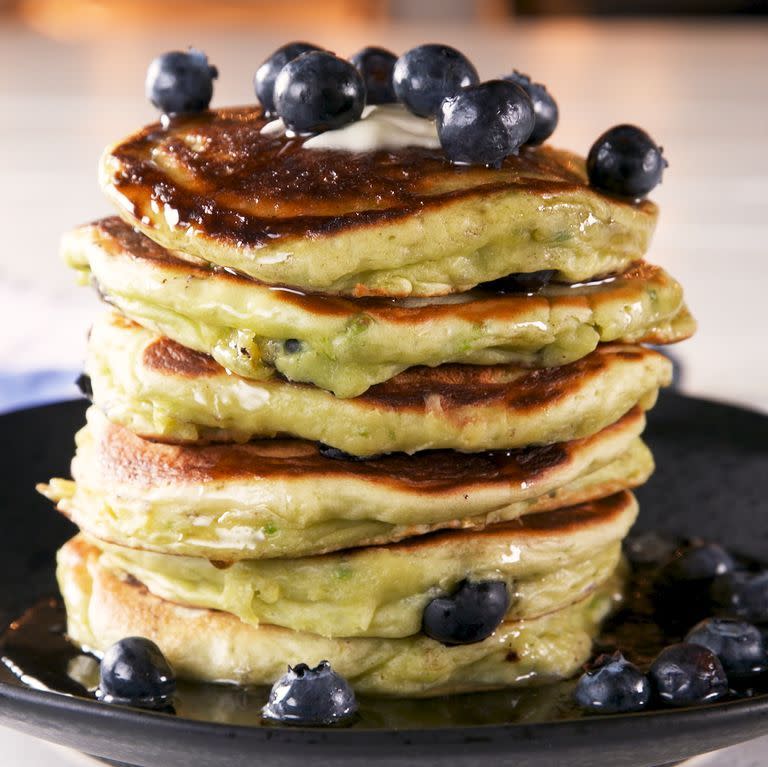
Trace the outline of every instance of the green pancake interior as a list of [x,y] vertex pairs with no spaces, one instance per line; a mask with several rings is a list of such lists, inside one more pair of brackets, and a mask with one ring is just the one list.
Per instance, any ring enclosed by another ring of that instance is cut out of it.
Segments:
[[411,697],[545,683],[573,675],[589,656],[601,622],[619,601],[623,583],[620,572],[574,604],[536,619],[503,623],[489,639],[475,644],[446,647],[420,634],[400,639],[364,637],[328,638],[265,624],[255,627],[226,612],[186,607],[157,597],[122,571],[107,568],[98,549],[77,538],[59,550],[57,576],[67,611],[69,636],[76,643],[98,653],[125,636],[140,635],[156,642],[181,678],[252,685],[270,685],[285,672],[286,665],[302,662],[314,665],[324,659],[351,682],[357,692]]
[[670,361],[658,352],[634,346],[603,345],[585,358],[559,368],[532,370],[510,365],[483,366],[449,365],[434,368],[413,368],[353,399],[339,399],[323,389],[272,379],[258,382],[231,374],[206,355],[196,353],[112,314],[98,318],[91,331],[86,371],[90,376],[95,404],[112,420],[147,438],[174,442],[243,441],[255,438],[286,436],[318,441],[359,457],[399,451],[410,453],[432,449],[451,449],[474,452],[562,442],[589,436],[614,423],[635,406],[647,409],[654,404],[659,387],[670,383],[672,368]]
[[675,342],[691,335],[695,326],[684,305],[681,286],[660,268],[642,264],[623,275],[592,285],[547,288],[537,296],[492,296],[482,293],[467,293],[440,299],[357,299],[301,294],[264,285],[219,269],[202,266],[167,252],[117,219],[108,219],[75,231],[64,240],[64,257],[73,267],[94,278],[103,295],[130,318],[169,337],[186,347],[209,354],[227,369],[249,378],[268,379],[276,371],[290,380],[314,384],[344,398],[354,396],[412,366],[457,363],[488,365],[515,363],[538,367],[556,367],[578,359],[593,351],[599,342]]
[[448,451],[423,453],[411,457],[398,454],[364,461],[342,461],[320,455],[316,445],[293,441],[264,441],[240,446],[180,447],[149,442],[110,424],[92,408],[88,426],[77,435],[78,448],[72,467],[74,480],[55,479],[39,489],[81,528],[96,538],[134,548],[227,561],[254,558],[293,557],[397,540],[446,527],[478,527],[601,497],[642,484],[653,470],[651,453],[637,435],[644,421],[637,412],[591,439],[500,454],[464,454]]
[[467,290],[476,284],[517,272],[555,269],[560,279],[571,282],[623,271],[646,252],[656,221],[657,207],[648,201],[633,203],[606,196],[588,185],[583,159],[549,146],[526,148],[496,169],[450,165],[441,150],[411,147],[384,152],[351,153],[302,149],[303,139],[261,134],[265,122],[258,108],[248,107],[175,117],[171,125],[152,125],[107,149],[100,164],[101,187],[125,219],[170,249],[183,251],[270,283],[332,293],[429,296]]
[[199,558],[176,556],[131,549],[90,540],[102,550],[104,566],[130,574],[160,598],[185,605],[226,611],[255,626],[265,623],[330,637],[406,637],[420,632],[423,611],[430,599],[451,594],[461,581],[501,581],[506,583],[511,605],[506,620],[531,619],[567,606],[609,578],[619,564],[622,540],[636,518],[637,506],[629,492],[591,503],[525,517],[516,522],[496,524],[480,531],[446,531],[386,546],[364,547],[321,556],[292,559],[244,560],[230,564]]

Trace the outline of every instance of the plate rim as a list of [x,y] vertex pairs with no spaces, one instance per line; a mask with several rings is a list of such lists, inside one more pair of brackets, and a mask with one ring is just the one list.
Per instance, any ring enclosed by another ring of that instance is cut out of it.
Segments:
[[[152,738],[167,738],[169,743],[189,734],[211,740],[212,745],[229,740],[259,744],[261,755],[279,749],[320,748],[324,757],[370,749],[376,741],[419,748],[443,748],[456,744],[484,746],[490,749],[514,745],[515,753],[539,751],[548,742],[557,753],[572,747],[583,747],[586,739],[600,739],[602,744],[614,743],[617,748],[629,734],[629,745],[646,731],[661,743],[685,742],[685,735],[702,734],[701,741],[725,746],[768,731],[768,693],[686,708],[660,708],[636,713],[596,715],[539,722],[518,722],[397,728],[380,727],[320,728],[216,722],[119,706],[106,706],[98,701],[45,689],[26,688],[22,682],[0,681],[0,723],[33,734],[66,721],[88,723],[94,728],[71,733],[80,741],[103,746],[116,732],[150,732]],[[664,397],[683,400],[691,404],[738,411],[768,422],[768,414],[741,406],[668,391]],[[82,404],[81,399],[69,399],[0,414],[0,424],[10,418],[22,418],[30,412]],[[14,713],[29,713],[22,721]],[[708,731],[719,737],[706,738]]]

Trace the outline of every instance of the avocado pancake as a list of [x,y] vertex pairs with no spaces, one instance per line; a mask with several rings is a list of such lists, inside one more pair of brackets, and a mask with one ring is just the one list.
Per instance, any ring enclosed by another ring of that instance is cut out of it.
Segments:
[[64,257],[74,267],[94,279],[101,293],[125,315],[189,348],[212,355],[222,366],[247,378],[266,379],[277,373],[292,381],[312,383],[345,398],[354,396],[412,366],[457,363],[488,365],[515,363],[538,367],[560,366],[589,354],[602,341],[670,343],[690,336],[695,326],[684,304],[681,286],[660,268],[641,263],[625,274],[596,283],[572,286],[549,285],[536,295],[491,295],[481,290],[438,299],[349,298],[303,294],[274,288],[216,267],[203,266],[164,250],[117,219],[107,219],[79,229],[63,240]]
[[[621,547],[639,512],[634,493],[654,471],[653,457],[643,438],[647,412],[672,379],[672,361],[655,347],[686,340],[697,328],[677,280],[645,259],[659,211],[647,197],[668,166],[662,147],[637,125],[621,124],[601,133],[585,158],[545,144],[558,124],[559,108],[545,86],[516,71],[500,80],[483,81],[463,53],[439,44],[418,46],[400,56],[370,47],[347,59],[299,40],[280,47],[255,71],[254,86],[261,105],[210,109],[217,69],[199,49],[161,53],[149,65],[144,88],[161,118],[103,151],[98,181],[117,214],[79,227],[62,237],[61,254],[81,284],[93,287],[108,307],[91,327],[80,389],[92,402],[76,438],[70,475],[36,486],[79,531],[57,554],[57,577],[79,671],[69,674],[100,702],[182,713],[190,689],[175,678],[207,683],[193,697],[206,697],[211,682],[272,687],[248,693],[269,725],[329,726],[377,716],[374,708],[358,708],[354,693],[408,698],[444,696],[448,722],[456,720],[449,694],[547,684],[571,677],[601,648],[624,636],[619,618],[600,635],[602,621],[621,605],[629,571]],[[559,718],[570,682],[547,697]],[[50,602],[56,634],[65,634],[60,603]],[[634,595],[620,621],[638,621]],[[508,692],[506,714],[524,693]],[[614,708],[647,705],[637,697]]]
[[638,404],[645,410],[654,404],[659,387],[671,382],[672,364],[663,354],[639,346],[601,345],[587,357],[560,368],[530,369],[512,365],[481,366],[445,365],[435,368],[414,367],[352,399],[341,399],[318,387],[287,382],[277,377],[258,382],[231,374],[206,355],[194,352],[113,314],[100,317],[91,330],[86,371],[90,377],[94,402],[112,420],[145,437],[170,442],[244,441],[253,438],[288,436],[322,442],[352,455],[367,456],[398,451],[411,453],[429,449],[455,449],[467,452],[513,448],[567,441],[588,436],[612,424]]
[[333,639],[265,624],[255,627],[223,611],[186,607],[154,596],[139,581],[105,565],[100,550],[78,537],[59,550],[57,576],[67,610],[69,637],[76,643],[100,654],[125,636],[144,636],[157,643],[181,678],[253,685],[270,684],[284,672],[287,664],[308,663],[311,667],[325,659],[354,686],[356,692],[404,696],[425,696],[509,686],[540,684],[572,675],[587,660],[601,621],[617,604],[622,581],[618,574],[572,605],[532,620],[502,623],[489,639],[474,644],[447,647],[421,634],[399,639],[362,637]]
[[426,296],[465,291],[480,283],[518,272],[556,270],[561,281],[576,282],[623,271],[645,254],[657,219],[657,207],[648,201],[633,203],[613,198],[589,187],[582,157],[546,146],[529,148],[507,158],[499,169],[450,165],[441,150],[410,146],[398,150],[354,153],[303,149],[304,140],[261,131],[266,123],[258,108],[246,107],[172,118],[166,127],[156,123],[105,150],[100,167],[101,186],[126,221],[171,250],[178,250],[267,282],[312,291],[353,295]]
[[251,559],[231,563],[142,551],[89,540],[102,551],[104,564],[108,569],[123,571],[145,585],[155,596],[190,607],[203,607],[231,613],[251,625],[270,624],[329,637],[406,637],[420,632],[424,609],[433,598],[451,595],[463,580],[504,582],[511,603],[504,620],[533,619],[576,602],[610,577],[620,562],[621,542],[637,516],[637,503],[627,491],[598,501],[537,514],[475,530],[442,531],[394,544],[351,549],[332,554],[294,559]]
[[605,496],[643,483],[654,469],[650,453],[638,436],[645,422],[639,409],[590,438],[546,447],[473,454],[433,450],[410,457],[400,453],[362,461],[336,459],[322,454],[316,444],[293,440],[265,440],[242,445],[174,446],[150,442],[108,422],[96,409],[89,410],[88,425],[77,434],[77,452],[72,465],[73,480],[55,479],[39,489],[84,531],[97,538],[135,548],[228,561],[252,558],[305,556],[355,546],[394,541],[446,527],[475,528]]

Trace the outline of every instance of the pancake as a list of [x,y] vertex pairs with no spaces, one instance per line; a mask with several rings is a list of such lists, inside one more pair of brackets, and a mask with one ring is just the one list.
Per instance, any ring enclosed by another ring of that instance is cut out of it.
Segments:
[[134,579],[105,567],[98,549],[77,538],[62,547],[58,557],[58,581],[67,608],[68,634],[74,642],[98,654],[123,637],[140,634],[156,642],[181,678],[253,685],[270,685],[285,672],[286,664],[331,662],[335,670],[347,678],[358,693],[404,696],[434,695],[507,686],[526,686],[572,676],[587,659],[601,621],[617,603],[621,580],[614,578],[571,606],[534,620],[503,623],[491,638],[476,644],[448,648],[422,635],[399,639],[361,638],[331,639],[264,624],[256,628],[225,612],[185,607],[156,597]]
[[653,406],[659,388],[671,382],[672,363],[660,353],[637,346],[603,345],[583,359],[563,367],[533,370],[510,365],[488,366],[447,365],[436,368],[413,368],[353,399],[340,399],[318,387],[288,383],[278,377],[259,382],[230,374],[210,357],[192,351],[112,314],[99,318],[91,330],[86,371],[91,379],[94,402],[112,419],[144,437],[173,442],[242,441],[281,435],[322,442],[353,455],[364,456],[400,451],[410,453],[430,449],[455,449],[468,452],[505,449],[567,441],[588,436],[610,425],[638,404],[643,410]]
[[254,558],[304,556],[356,546],[394,541],[446,527],[476,528],[528,514],[599,498],[643,483],[654,469],[651,454],[638,437],[645,420],[638,410],[589,439],[546,447],[496,453],[468,454],[436,450],[411,457],[399,454],[362,461],[339,460],[323,456],[314,443],[280,440],[202,447],[169,446],[140,439],[121,427],[110,425],[98,411],[90,409],[87,426],[77,434],[77,452],[71,468],[75,482],[57,478],[39,489],[82,529],[97,538],[131,547],[226,561]]
[[124,218],[163,245],[245,273],[264,282],[329,293],[427,296],[465,291],[477,284],[516,272],[557,269],[559,279],[571,283],[625,270],[646,252],[658,211],[651,202],[627,203],[589,188],[583,158],[546,146],[526,149],[506,159],[500,169],[451,165],[440,150],[412,147],[391,151],[356,153],[302,149],[305,139],[261,134],[265,122],[258,108],[245,107],[174,118],[166,127],[155,123],[106,150],[99,169],[102,188]]
[[511,601],[506,621],[536,618],[562,608],[585,596],[614,573],[621,558],[621,542],[637,516],[637,503],[627,491],[599,501],[528,516],[480,530],[443,531],[396,544],[359,548],[332,554],[294,559],[246,560],[229,564],[201,558],[154,553],[90,541],[102,550],[105,568],[125,572],[146,586],[152,594],[184,606],[209,608],[231,613],[250,625],[270,624],[329,637],[359,637],[400,638],[420,633],[423,610],[433,598],[452,594],[462,581],[504,581]]
[[107,219],[77,230],[63,240],[67,262],[95,280],[100,292],[126,316],[186,347],[212,355],[222,366],[247,378],[266,379],[277,373],[292,381],[311,383],[343,397],[352,397],[412,366],[463,363],[480,365],[517,364],[539,367],[561,366],[591,353],[600,341],[671,343],[690,336],[695,326],[684,304],[681,286],[658,267],[642,264],[623,275],[591,285],[569,287],[549,286],[536,296],[497,296],[479,292],[432,300],[353,299],[303,294],[271,287],[231,273],[190,262],[159,247],[117,219]]

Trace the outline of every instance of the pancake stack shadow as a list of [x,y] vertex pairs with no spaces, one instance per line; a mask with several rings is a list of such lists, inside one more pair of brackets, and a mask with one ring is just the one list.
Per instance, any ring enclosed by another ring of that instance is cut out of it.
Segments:
[[149,127],[106,151],[100,181],[120,214],[79,228],[64,238],[64,258],[110,304],[91,330],[86,371],[94,401],[77,439],[71,479],[53,479],[42,490],[82,531],[59,553],[59,580],[73,641],[98,653],[125,636],[144,635],[158,644],[182,678],[270,685],[291,665],[327,660],[361,693],[414,696],[543,683],[572,675],[588,658],[601,622],[622,599],[621,543],[638,513],[632,490],[646,481],[654,466],[642,436],[646,412],[672,376],[668,358],[642,345],[682,341],[695,329],[676,280],[642,260],[657,216],[653,203],[616,200],[589,188],[581,158],[546,146],[524,150],[497,169],[451,167],[436,149],[416,148],[362,154],[302,150],[301,141],[260,131],[265,122],[257,109],[213,110]]

